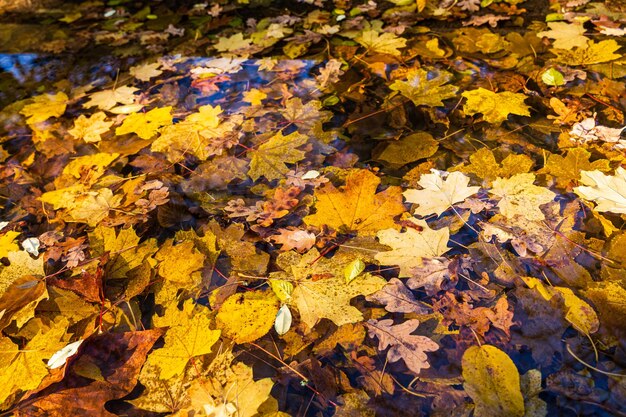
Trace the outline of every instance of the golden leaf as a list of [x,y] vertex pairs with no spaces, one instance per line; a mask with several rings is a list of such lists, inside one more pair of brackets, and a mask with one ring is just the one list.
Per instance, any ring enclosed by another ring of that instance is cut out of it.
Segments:
[[475,90],[466,91],[461,94],[467,99],[463,110],[466,115],[474,115],[478,113],[482,114],[484,120],[490,123],[498,124],[506,120],[509,114],[514,114],[524,116],[530,116],[529,107],[523,103],[526,98],[524,94],[508,92],[509,91],[497,93],[481,87]]
[[380,179],[374,174],[367,170],[358,170],[350,173],[346,179],[346,185],[339,189],[328,183],[315,191],[316,213],[305,217],[304,222],[309,225],[319,226],[326,225],[338,230],[355,231],[363,235],[375,235],[377,231],[387,228],[399,229],[393,218],[405,211],[402,200],[400,187],[390,186],[384,192],[376,193],[377,187],[380,183]]
[[136,133],[140,138],[148,140],[154,136],[161,127],[169,125],[172,123],[171,108],[173,107],[169,106],[167,107],[159,108],[155,108],[145,113],[132,113],[125,118],[121,126],[116,129],[116,135],[121,135],[129,133]]
[[222,329],[224,335],[239,344],[251,342],[260,338],[269,332],[273,325],[273,321],[279,309],[280,305],[279,300],[272,291],[256,291],[252,292],[239,293],[231,295],[221,306],[216,317],[216,323],[218,328]]

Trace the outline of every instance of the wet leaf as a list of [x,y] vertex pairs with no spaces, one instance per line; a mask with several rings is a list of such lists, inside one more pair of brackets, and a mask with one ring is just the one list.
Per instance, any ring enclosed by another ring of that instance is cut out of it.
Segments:
[[447,227],[437,230],[431,229],[425,221],[413,218],[407,221],[414,224],[414,227],[407,227],[405,232],[399,232],[394,229],[388,229],[382,230],[377,233],[377,237],[381,243],[393,247],[392,251],[380,252],[375,255],[375,259],[384,265],[400,265],[399,277],[412,277],[412,268],[422,265],[422,258],[433,258],[441,255],[449,250],[447,245],[449,240],[450,231]]
[[426,337],[411,334],[418,328],[420,322],[414,318],[397,325],[393,325],[393,320],[388,320],[369,320],[367,323],[368,333],[370,337],[375,337],[379,340],[378,347],[380,351],[390,348],[387,352],[387,360],[392,363],[402,360],[411,371],[416,374],[420,373],[422,369],[426,369],[430,367],[426,353],[435,351],[439,349],[438,344]]
[[424,216],[434,214],[440,215],[455,204],[463,201],[468,197],[478,192],[480,187],[474,186],[468,186],[469,182],[469,178],[459,172],[454,172],[450,173],[444,178],[440,172],[432,172],[434,173],[422,175],[417,183],[424,189],[409,189],[402,193],[407,201],[418,205],[413,214]]
[[326,225],[339,230],[355,231],[363,235],[375,235],[378,230],[389,228],[399,229],[393,218],[405,211],[401,198],[401,191],[399,187],[392,186],[379,193],[375,192],[381,181],[376,175],[366,170],[358,170],[350,173],[346,179],[346,185],[339,189],[329,183],[315,191],[316,204],[315,202],[316,213],[304,218],[304,222],[309,225],[318,226]]
[[526,98],[525,94],[513,93],[508,91],[497,93],[485,89],[481,87],[475,90],[467,91],[461,93],[467,100],[464,106],[463,110],[466,115],[482,114],[484,120],[490,123],[498,124],[506,120],[510,114],[514,114],[524,116],[530,116],[529,107],[523,103]]
[[443,100],[449,99],[455,97],[459,87],[448,84],[452,79],[451,74],[445,71],[435,71],[431,77],[429,72],[420,68],[421,69],[410,70],[406,75],[407,81],[397,80],[388,87],[392,90],[397,91],[410,100],[417,106],[423,105],[430,106],[443,106]]
[[221,306],[216,317],[216,324],[223,332],[224,336],[228,337],[240,344],[255,341],[268,333],[274,323],[273,321],[279,312],[279,300],[272,291],[258,291],[254,292],[239,293],[230,296]]
[[462,360],[464,384],[464,388],[475,404],[474,415],[479,416],[523,416],[525,412],[524,401],[520,388],[520,378],[519,373],[513,362],[506,353],[494,346],[484,345],[480,347],[473,346],[466,350]]

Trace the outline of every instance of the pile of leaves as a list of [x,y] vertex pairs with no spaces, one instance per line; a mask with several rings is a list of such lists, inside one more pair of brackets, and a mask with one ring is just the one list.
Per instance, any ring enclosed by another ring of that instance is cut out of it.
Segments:
[[[626,183],[624,127],[626,59],[620,52],[626,16],[617,4],[582,1],[552,2],[549,10],[515,1],[310,0],[293,2],[152,2],[110,0],[41,11],[42,30],[21,41],[24,49],[71,54],[64,58],[45,56],[32,68],[22,55],[9,65],[3,60],[0,165],[0,409],[4,415],[346,416],[401,415],[472,416],[626,415]],[[100,54],[97,67],[66,65],[88,49]]]

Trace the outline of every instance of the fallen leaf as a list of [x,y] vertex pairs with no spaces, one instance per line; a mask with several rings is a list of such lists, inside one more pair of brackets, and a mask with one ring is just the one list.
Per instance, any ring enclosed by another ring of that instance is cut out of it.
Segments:
[[466,350],[462,359],[464,386],[465,390],[475,403],[474,416],[479,417],[500,417],[525,416],[524,400],[521,393],[519,372],[513,362],[506,353],[494,346],[488,345],[473,346]]
[[382,244],[393,247],[392,251],[380,252],[375,255],[375,259],[383,265],[400,265],[399,277],[412,277],[411,269],[422,265],[422,258],[432,258],[437,257],[448,251],[449,229],[446,227],[436,230],[431,229],[425,221],[418,219],[412,218],[407,221],[414,223],[416,228],[411,227],[407,227],[405,232],[400,232],[394,229],[388,229],[382,230],[377,233],[377,237]]
[[523,103],[526,98],[524,94],[508,92],[508,91],[497,93],[481,87],[477,89],[461,93],[467,100],[464,106],[463,110],[466,115],[474,115],[478,113],[482,114],[484,120],[490,123],[499,124],[506,120],[510,114],[514,114],[524,116],[530,116],[529,107]]
[[404,48],[406,45],[406,39],[398,37],[392,33],[387,32],[379,33],[373,30],[364,30],[355,40],[370,51],[380,53],[396,56],[402,55],[398,49]]
[[446,71],[440,70],[436,70],[432,72],[420,68],[409,70],[406,75],[407,81],[397,80],[389,86],[390,89],[401,93],[404,97],[408,98],[417,106],[425,105],[428,106],[444,106],[443,100],[449,99],[455,97],[458,87],[446,83],[452,80],[452,75]]
[[362,235],[375,235],[377,231],[387,228],[399,229],[393,218],[405,211],[401,198],[401,191],[400,187],[390,186],[384,192],[376,193],[377,187],[380,183],[380,179],[374,174],[367,170],[357,170],[351,172],[346,179],[346,186],[338,189],[329,182],[314,192],[316,213],[305,217],[304,222],[309,225],[318,226],[326,225],[341,231],[355,231]]
[[387,360],[392,363],[396,362],[402,359],[408,368],[415,374],[420,374],[421,370],[430,368],[426,352],[433,352],[439,350],[439,345],[432,340],[425,336],[411,335],[418,327],[420,323],[417,319],[409,319],[397,325],[393,325],[393,320],[389,319],[383,320],[369,320],[366,324],[369,336],[378,338],[378,350],[381,351],[390,347],[387,353]]
[[493,183],[493,187],[489,192],[499,198],[498,206],[501,214],[509,218],[519,215],[524,217],[529,220],[544,220],[545,216],[539,207],[554,200],[556,194],[546,188],[533,185],[536,175],[529,173],[517,174],[508,179],[498,178]]
[[469,178],[461,173],[457,172],[448,173],[446,180],[438,170],[432,173],[422,175],[417,183],[424,189],[407,189],[403,194],[407,202],[418,204],[413,214],[424,216],[435,214],[440,215],[455,204],[463,201],[468,197],[478,192],[481,187],[473,186],[469,187]]
[[285,136],[279,131],[266,142],[262,144],[255,150],[249,153],[251,158],[250,167],[248,174],[254,181],[262,176],[269,180],[283,178],[289,169],[285,163],[296,163],[303,159],[305,152],[297,149],[296,148],[306,143],[308,139],[305,135],[295,132]]
[[169,125],[172,123],[171,108],[173,107],[169,106],[167,107],[159,108],[155,108],[145,113],[132,113],[125,118],[121,126],[117,127],[115,132],[117,136],[135,132],[140,138],[148,140],[154,136],[161,127]]
[[216,317],[216,325],[223,331],[223,335],[231,339],[239,344],[251,342],[256,340],[268,333],[274,323],[273,321],[277,315],[279,310],[279,299],[270,291],[249,291],[251,292],[239,293],[230,296],[226,300],[220,307]]
[[607,175],[598,170],[590,171],[581,171],[580,176],[581,176],[580,183],[585,185],[574,188],[575,193],[585,199],[596,202],[595,210],[602,212],[626,213],[626,169],[619,167],[615,170],[615,175]]

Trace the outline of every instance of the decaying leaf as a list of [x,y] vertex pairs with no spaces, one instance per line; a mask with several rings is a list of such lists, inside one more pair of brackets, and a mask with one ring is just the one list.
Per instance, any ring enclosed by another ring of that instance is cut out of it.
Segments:
[[397,325],[393,325],[393,320],[388,319],[384,320],[369,320],[367,323],[368,332],[369,336],[378,338],[378,349],[383,350],[390,347],[387,353],[387,360],[392,363],[402,359],[406,365],[413,373],[418,374],[424,369],[429,368],[428,358],[426,353],[435,351],[439,349],[439,345],[430,339],[424,336],[412,335],[420,324],[419,320],[411,319]]

